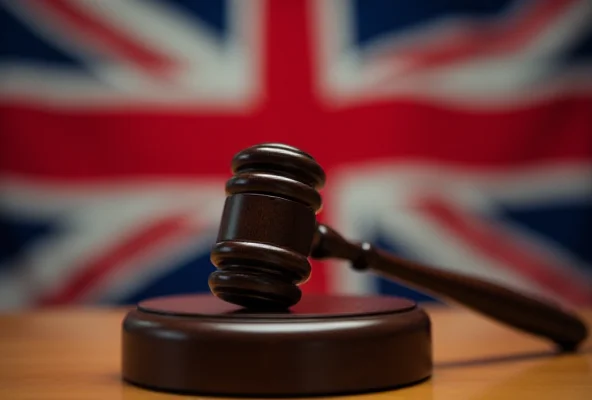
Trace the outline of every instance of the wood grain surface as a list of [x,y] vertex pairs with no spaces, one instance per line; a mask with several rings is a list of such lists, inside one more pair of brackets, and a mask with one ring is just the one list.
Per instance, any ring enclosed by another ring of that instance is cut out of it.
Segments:
[[[592,340],[588,340],[577,354],[557,355],[548,342],[505,327],[463,308],[427,308],[433,324],[435,367],[433,379],[416,386],[395,391],[346,397],[341,398],[364,400],[407,399],[521,399],[555,399],[577,400],[592,399]],[[157,393],[137,388],[120,382],[120,325],[126,309],[70,308],[0,315],[0,399],[7,400],[35,399],[77,399],[122,399],[129,400],[152,399],[179,399],[204,398]],[[592,309],[579,311],[592,327]]]

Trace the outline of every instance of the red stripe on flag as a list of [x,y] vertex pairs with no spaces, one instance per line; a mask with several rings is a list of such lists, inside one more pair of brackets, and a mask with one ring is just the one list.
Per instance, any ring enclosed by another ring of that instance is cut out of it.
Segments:
[[402,59],[408,61],[408,72],[416,72],[420,69],[441,66],[484,54],[489,57],[504,52],[515,51],[528,45],[528,42],[539,35],[544,28],[549,26],[553,21],[563,16],[562,14],[578,0],[552,0],[548,1],[533,2],[533,4],[524,4],[516,18],[512,19],[505,16],[499,21],[493,21],[489,27],[487,21],[467,30],[463,30],[452,38],[446,37],[445,44],[434,35],[434,42],[423,45],[415,45],[412,49],[399,51],[394,56],[400,64]]
[[[310,130],[321,115],[317,105],[314,92],[312,52],[312,39],[310,29],[310,16],[312,4],[310,1],[295,0],[267,1],[266,28],[266,62],[263,72],[267,79],[266,95],[268,99],[266,106],[256,118],[261,127],[248,131],[241,129],[241,134],[245,134],[255,142],[257,136],[261,137],[261,141],[284,141],[288,143],[294,143],[305,138]],[[322,293],[327,291],[327,274],[323,262],[311,261],[313,270],[311,278],[301,289],[306,293]],[[307,121],[310,126],[303,126],[303,121]],[[260,130],[256,134],[255,129]]]
[[472,112],[403,101],[332,112],[314,111],[309,108],[301,109],[299,102],[294,102],[292,113],[286,115],[283,123],[267,114],[240,116],[218,116],[199,113],[99,112],[76,112],[44,111],[37,108],[5,105],[0,107],[0,173],[9,173],[45,179],[76,180],[129,178],[168,176],[201,176],[211,174],[229,175],[229,163],[234,153],[261,141],[280,141],[300,147],[313,154],[327,170],[344,163],[374,161],[378,159],[429,162],[474,168],[510,168],[550,161],[590,161],[592,157],[592,112],[592,98],[574,97],[560,99],[528,108],[493,112]]
[[97,258],[77,267],[72,277],[65,280],[57,291],[38,300],[38,304],[43,306],[69,304],[81,299],[88,290],[92,289],[94,284],[100,281],[114,271],[119,268],[127,261],[146,252],[147,248],[156,246],[162,242],[186,233],[189,229],[184,216],[173,216],[158,221],[146,227],[135,235],[116,243],[112,249],[107,249],[106,253]]
[[144,44],[126,34],[115,25],[109,24],[80,7],[77,1],[65,0],[31,2],[31,6],[40,7],[53,18],[56,18],[59,25],[68,26],[71,30],[71,35],[76,37],[69,40],[81,41],[95,46],[105,53],[124,61],[130,62],[152,74],[163,77],[173,67],[173,63],[167,56],[149,48]]
[[427,216],[438,223],[468,245],[474,250],[494,260],[500,261],[499,265],[536,283],[550,292],[578,305],[592,304],[592,286],[588,283],[579,281],[567,272],[560,271],[561,265],[553,264],[542,255],[531,252],[517,244],[501,229],[479,218],[460,211],[450,204],[442,200],[431,197],[419,199],[417,203]]

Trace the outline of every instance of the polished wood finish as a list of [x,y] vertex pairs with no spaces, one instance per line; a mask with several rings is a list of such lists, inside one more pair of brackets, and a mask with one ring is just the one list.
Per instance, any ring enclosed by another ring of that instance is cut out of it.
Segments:
[[350,260],[354,268],[372,270],[383,275],[430,292],[435,296],[449,299],[523,331],[550,339],[563,351],[573,351],[588,335],[588,329],[577,316],[557,305],[541,299],[535,299],[492,283],[405,260],[375,249],[368,243],[356,244],[350,243],[329,227],[315,222],[315,216],[322,206],[318,191],[325,183],[325,175],[322,169],[310,155],[292,147],[280,144],[262,144],[245,149],[235,156],[232,163],[233,176],[228,182],[226,188],[227,197],[217,241],[210,258],[219,270],[211,274],[209,282],[212,293],[228,302],[255,309],[279,309],[291,307],[301,299],[300,285],[306,282],[310,274],[310,267],[307,258],[339,258]]
[[[414,386],[393,391],[338,398],[346,400],[388,400],[472,399],[489,400],[522,399],[555,400],[559,399],[588,400],[592,391],[592,341],[585,342],[578,353],[556,354],[545,343],[464,309],[435,307],[427,309],[433,324],[434,373],[432,379]],[[129,309],[73,309],[37,311],[10,315],[0,315],[0,399],[21,400],[169,400],[208,399],[204,397],[182,396],[146,390],[121,382],[120,323]],[[592,309],[581,310],[581,314],[588,323],[592,323]]]
[[558,305],[542,299],[536,299],[531,296],[526,296],[493,283],[431,267],[400,258],[379,249],[374,249],[369,243],[355,244],[349,242],[331,228],[319,224],[315,237],[311,256],[318,258],[334,257],[351,261],[354,268],[359,270],[371,269],[386,277],[396,279],[446,299],[454,301],[497,320],[529,333],[550,339],[555,342],[562,351],[573,351],[587,337],[588,329],[578,316]]
[[209,285],[212,293],[228,302],[246,307],[260,309],[285,309],[299,302],[301,298],[300,286],[309,279],[311,272],[308,256],[316,226],[316,213],[323,207],[319,191],[325,183],[325,175],[323,170],[310,155],[292,147],[280,144],[261,144],[241,151],[232,160],[232,176],[226,184],[226,198],[217,241],[211,252],[211,261],[218,269],[209,276]]
[[430,321],[425,312],[412,301],[389,296],[343,296],[309,295],[290,310],[275,312],[251,311],[225,302],[210,294],[202,295],[170,296],[141,302],[136,309],[127,314],[123,324],[122,349],[122,375],[126,381],[156,390],[207,395],[276,396],[333,395],[382,390],[416,384],[430,377],[432,372],[432,355]]

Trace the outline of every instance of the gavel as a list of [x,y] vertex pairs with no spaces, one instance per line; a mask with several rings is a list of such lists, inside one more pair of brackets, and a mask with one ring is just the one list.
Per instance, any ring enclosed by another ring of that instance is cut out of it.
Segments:
[[300,288],[311,276],[310,259],[336,258],[349,261],[355,270],[370,270],[446,300],[458,303],[508,325],[553,341],[560,351],[574,351],[587,335],[587,328],[576,315],[549,301],[520,294],[495,284],[404,259],[365,243],[350,242],[328,226],[316,220],[323,203],[319,191],[325,184],[326,174],[312,156],[294,147],[272,143],[253,146],[237,153],[232,161],[233,176],[226,182],[226,197],[217,240],[211,251],[211,260],[217,269],[208,276],[211,293],[182,294],[143,299],[122,321],[122,376],[126,381],[142,387],[166,391],[206,395],[273,397],[343,394],[395,389],[422,383],[433,375],[431,320],[428,314],[414,301],[395,296],[302,295]]
[[226,198],[217,240],[211,252],[211,261],[218,268],[209,277],[209,286],[213,294],[224,301],[250,310],[273,311],[289,309],[301,300],[302,294],[299,287],[311,277],[310,258],[317,259],[335,258],[350,261],[354,269],[371,270],[387,278],[396,280],[442,299],[457,303],[498,321],[531,334],[550,339],[563,351],[573,351],[587,336],[587,327],[576,315],[546,299],[538,299],[489,282],[400,258],[366,243],[352,243],[328,226],[317,222],[316,216],[322,208],[322,200],[319,191],[324,186],[326,178],[325,172],[312,156],[299,149],[281,144],[267,143],[250,147],[236,154],[232,161],[233,176],[226,183]]

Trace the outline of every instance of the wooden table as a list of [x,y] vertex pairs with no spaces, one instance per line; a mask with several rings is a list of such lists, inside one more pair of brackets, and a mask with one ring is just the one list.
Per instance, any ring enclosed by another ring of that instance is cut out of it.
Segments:
[[[368,400],[401,399],[517,399],[592,400],[592,340],[588,340],[578,354],[555,355],[549,343],[499,325],[471,312],[456,308],[429,308],[433,325],[435,365],[434,378],[417,386],[390,392],[352,396],[346,399]],[[95,309],[60,309],[0,316],[0,400],[40,399],[80,400],[87,399],[115,400],[164,399],[188,399],[193,397],[151,392],[122,383],[120,379],[120,326],[125,310]],[[592,327],[592,308],[580,313]]]

